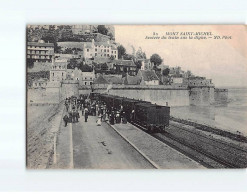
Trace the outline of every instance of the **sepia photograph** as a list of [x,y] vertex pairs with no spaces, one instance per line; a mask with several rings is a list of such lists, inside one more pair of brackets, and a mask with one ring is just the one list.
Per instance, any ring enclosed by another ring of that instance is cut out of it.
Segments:
[[114,25],[56,24],[52,25],[36,24],[27,24],[26,29],[26,169],[226,169],[247,168],[247,25]]

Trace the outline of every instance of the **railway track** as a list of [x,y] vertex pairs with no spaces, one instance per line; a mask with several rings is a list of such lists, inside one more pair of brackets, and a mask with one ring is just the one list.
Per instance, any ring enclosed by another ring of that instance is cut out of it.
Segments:
[[[247,148],[244,149],[239,147],[238,145],[230,143],[227,143],[221,140],[216,139],[212,138],[210,138],[210,137],[206,135],[201,132],[203,130],[197,129],[196,128],[196,132],[194,129],[192,130],[179,126],[175,124],[171,124],[170,122],[170,126],[171,126],[182,129],[185,131],[189,132],[202,137],[212,140],[216,143],[218,143],[224,145],[226,147],[230,147],[235,149],[241,152],[242,152],[246,153],[247,156],[247,149]],[[226,149],[222,148],[223,149],[227,151]]]
[[[230,145],[222,141],[211,138],[205,135],[201,135],[196,132],[188,132],[187,129],[182,128],[175,126],[177,131],[172,131],[176,134],[167,131],[162,133],[157,133],[151,134],[152,136],[166,144],[175,149],[206,167],[209,168],[242,168],[247,166],[246,163],[241,160],[237,159],[234,161],[235,158],[241,157],[246,158],[247,156],[247,152],[244,150],[233,145]],[[146,129],[140,125],[136,123],[131,123],[136,127],[146,132]],[[190,139],[186,139],[186,137],[194,140],[195,142],[191,141]],[[233,154],[241,154],[237,156],[237,157]],[[203,143],[203,147],[200,145]],[[201,144],[198,144],[199,141]]]
[[221,160],[227,162],[233,166],[230,168],[246,168],[247,166],[247,153],[244,149],[234,146],[233,148],[233,145],[211,137],[205,135],[199,134],[198,133],[196,129],[189,131],[183,127],[173,126],[173,128],[166,131],[168,133],[172,136],[176,138],[180,141],[188,144],[195,147],[201,151],[209,155],[213,158],[216,158]]

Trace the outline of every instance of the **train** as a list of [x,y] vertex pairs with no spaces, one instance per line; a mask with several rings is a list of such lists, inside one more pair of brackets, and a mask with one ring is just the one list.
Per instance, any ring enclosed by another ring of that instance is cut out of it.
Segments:
[[153,132],[158,132],[165,131],[165,128],[169,126],[170,114],[170,107],[168,106],[163,106],[155,104],[151,104],[153,103],[147,101],[134,99],[123,97],[105,94],[94,93],[92,96],[96,99],[100,100],[106,104],[106,108],[111,111],[114,110],[118,110],[122,107],[123,110],[126,114],[127,121],[131,123],[136,125],[141,126],[148,132],[152,133]]

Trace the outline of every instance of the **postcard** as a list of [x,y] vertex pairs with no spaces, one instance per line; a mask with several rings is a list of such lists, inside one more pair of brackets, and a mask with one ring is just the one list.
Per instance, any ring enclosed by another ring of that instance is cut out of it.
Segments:
[[35,25],[27,25],[26,32],[26,139],[26,168],[31,169],[204,169],[247,168],[247,25],[82,25]]

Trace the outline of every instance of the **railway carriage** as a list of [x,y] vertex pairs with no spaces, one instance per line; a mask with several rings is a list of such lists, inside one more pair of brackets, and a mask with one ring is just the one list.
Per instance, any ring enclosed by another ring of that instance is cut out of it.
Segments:
[[[123,110],[126,114],[126,115],[128,122],[132,122],[136,123],[141,126],[142,126],[149,132],[153,132],[165,130],[165,127],[169,126],[170,112],[170,107],[157,105],[150,102],[134,99],[127,98],[116,96],[104,94],[99,95],[101,101],[105,102],[108,109],[112,111],[112,108],[116,110],[119,110],[121,105],[123,106]],[[131,121],[131,114],[134,109],[134,119],[133,117]]]
[[99,97],[101,101],[103,101],[106,105],[107,109],[111,111],[112,107],[114,108],[114,100],[116,96],[104,94],[101,94]]
[[124,98],[122,102],[123,105],[123,109],[126,114],[127,118],[127,121],[130,122],[131,122],[130,116],[133,109],[134,111],[135,107],[135,104],[139,103],[139,101],[134,99]]
[[95,101],[99,100],[100,93],[92,92],[91,92],[89,96],[90,99],[93,100],[97,100]]
[[123,102],[124,98],[123,97],[119,97],[118,96],[114,97],[114,103],[113,101],[114,105],[114,107],[113,105],[114,109],[119,110],[121,106],[122,104],[123,106]]
[[135,117],[135,122],[142,126],[146,128],[148,132],[162,131],[165,130],[165,127],[169,126],[170,111],[170,107],[165,106],[161,106],[154,104],[141,103],[137,103],[136,105],[135,103],[135,114],[134,119]]

